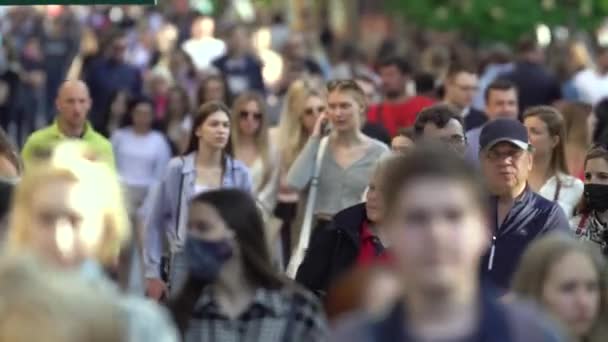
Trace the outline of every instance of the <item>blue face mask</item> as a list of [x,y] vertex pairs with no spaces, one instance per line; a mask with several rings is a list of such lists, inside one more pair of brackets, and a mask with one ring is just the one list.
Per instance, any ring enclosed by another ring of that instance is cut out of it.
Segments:
[[217,277],[224,263],[233,256],[232,248],[227,240],[211,241],[205,240],[189,235],[186,242],[184,251],[187,259],[190,276],[202,282],[213,282]]

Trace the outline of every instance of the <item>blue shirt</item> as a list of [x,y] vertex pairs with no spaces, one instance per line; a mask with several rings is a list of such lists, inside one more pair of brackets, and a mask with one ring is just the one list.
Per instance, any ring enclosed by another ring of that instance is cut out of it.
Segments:
[[511,279],[518,266],[520,258],[530,243],[535,239],[545,234],[556,231],[569,232],[569,223],[562,209],[554,202],[548,200],[526,187],[523,193],[518,197],[502,223],[498,225],[497,197],[492,197],[490,203],[491,207],[492,231],[493,239],[490,249],[482,261],[482,274],[498,289],[506,290],[510,287]]
[[[178,157],[171,159],[159,183],[153,186],[145,201],[140,214],[145,227],[144,246],[145,251],[144,258],[146,278],[160,278],[160,266],[163,253],[163,242],[166,238],[172,253],[180,251],[185,241],[189,201],[195,194],[196,173],[195,160],[195,152],[183,157]],[[227,157],[221,188],[237,188],[252,193],[252,179],[248,168],[241,162]]]

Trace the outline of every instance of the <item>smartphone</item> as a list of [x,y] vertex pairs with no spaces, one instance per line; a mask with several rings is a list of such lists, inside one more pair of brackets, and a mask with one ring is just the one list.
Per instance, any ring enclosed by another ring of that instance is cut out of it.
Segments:
[[328,120],[326,119],[321,125],[321,135],[324,136],[329,135],[329,134],[331,131],[331,126]]

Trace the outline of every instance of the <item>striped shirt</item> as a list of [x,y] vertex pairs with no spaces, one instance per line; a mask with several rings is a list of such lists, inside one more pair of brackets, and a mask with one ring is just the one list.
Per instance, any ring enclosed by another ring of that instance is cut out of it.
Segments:
[[284,289],[276,290],[259,288],[256,292],[253,300],[249,307],[235,319],[231,319],[222,313],[214,299],[210,290],[204,292],[195,306],[185,337],[185,342],[255,342],[259,341],[270,342],[295,342],[326,341],[328,332],[326,321],[321,306],[313,296],[303,292]]

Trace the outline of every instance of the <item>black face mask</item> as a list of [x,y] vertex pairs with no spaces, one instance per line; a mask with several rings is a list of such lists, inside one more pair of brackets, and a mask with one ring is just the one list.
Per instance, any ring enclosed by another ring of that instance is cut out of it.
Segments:
[[188,235],[185,246],[185,253],[188,260],[188,264],[190,276],[198,280],[206,283],[213,282],[217,277],[224,263],[231,257],[233,253],[231,245],[227,240],[211,241],[204,240]]
[[600,212],[608,211],[608,185],[600,184],[585,184],[584,191],[584,197],[587,209],[595,211]]

